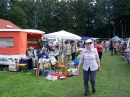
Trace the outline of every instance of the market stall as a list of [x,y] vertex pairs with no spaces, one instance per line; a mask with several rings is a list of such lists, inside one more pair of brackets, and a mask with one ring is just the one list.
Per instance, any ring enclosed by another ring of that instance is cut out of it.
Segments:
[[9,21],[1,19],[0,20],[0,64],[4,65],[17,64],[15,63],[15,59],[16,59],[20,60],[19,59],[26,56],[26,52],[28,47],[31,46],[35,48],[40,48],[39,44],[38,43],[38,39],[41,39],[39,38],[44,37],[44,34],[45,32],[39,30],[31,29],[22,29],[15,25]]

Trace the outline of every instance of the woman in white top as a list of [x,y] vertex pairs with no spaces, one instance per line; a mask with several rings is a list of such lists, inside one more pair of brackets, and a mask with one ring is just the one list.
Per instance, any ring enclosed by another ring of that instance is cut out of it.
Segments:
[[100,67],[100,60],[98,54],[97,49],[92,47],[92,41],[91,39],[87,39],[85,42],[86,47],[87,48],[83,49],[81,56],[81,60],[80,58],[79,64],[77,69],[78,73],[81,65],[82,64],[83,64],[82,69],[83,67],[83,72],[84,82],[85,92],[84,96],[87,96],[89,93],[89,91],[88,82],[90,76],[90,81],[92,85],[92,92],[95,93],[96,91],[96,87],[95,82],[97,69],[98,70],[102,69]]

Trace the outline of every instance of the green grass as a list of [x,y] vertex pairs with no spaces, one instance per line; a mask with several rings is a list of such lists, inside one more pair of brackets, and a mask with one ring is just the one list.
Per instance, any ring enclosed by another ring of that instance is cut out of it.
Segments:
[[[65,80],[50,81],[46,80],[46,78],[42,76],[35,77],[37,76],[23,73],[20,72],[18,73],[10,72],[0,72],[0,97],[83,97],[84,91],[83,81],[82,70],[81,71],[79,76],[78,76],[66,78]],[[90,95],[87,97],[130,97],[130,65],[127,64],[127,61],[121,61],[121,57],[119,56],[110,56],[110,53],[104,53],[102,58],[101,67],[101,71],[97,73],[96,80],[97,91],[94,95],[91,91],[91,86],[90,89]],[[89,85],[90,87],[90,82]]]

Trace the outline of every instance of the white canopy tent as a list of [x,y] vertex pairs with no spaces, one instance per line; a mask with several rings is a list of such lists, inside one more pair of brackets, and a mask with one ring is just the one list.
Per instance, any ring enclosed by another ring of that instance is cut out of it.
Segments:
[[61,31],[50,33],[49,34],[45,34],[45,38],[53,38],[66,39],[79,39],[80,41],[81,37],[79,36],[66,31],[62,30]]

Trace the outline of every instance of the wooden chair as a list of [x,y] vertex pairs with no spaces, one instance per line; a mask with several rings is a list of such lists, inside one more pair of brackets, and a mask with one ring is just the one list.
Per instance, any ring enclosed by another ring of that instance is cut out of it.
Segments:
[[45,70],[52,70],[51,66],[51,62],[49,61],[45,62],[43,62],[42,65],[42,75],[43,75]]
[[51,62],[49,61],[45,62],[43,62],[42,65],[42,69],[45,70],[51,70],[52,69],[51,66]]
[[65,66],[63,61],[57,61],[56,64],[55,68],[61,69],[60,70],[61,72],[65,72]]
[[36,72],[36,76],[39,76],[40,67],[40,63],[38,63],[37,66]]
[[[49,61],[45,62],[43,62],[42,65],[42,75],[43,75],[45,70],[51,70],[51,62]],[[37,66],[36,72],[36,76],[39,76],[40,67],[40,63],[38,63]]]

